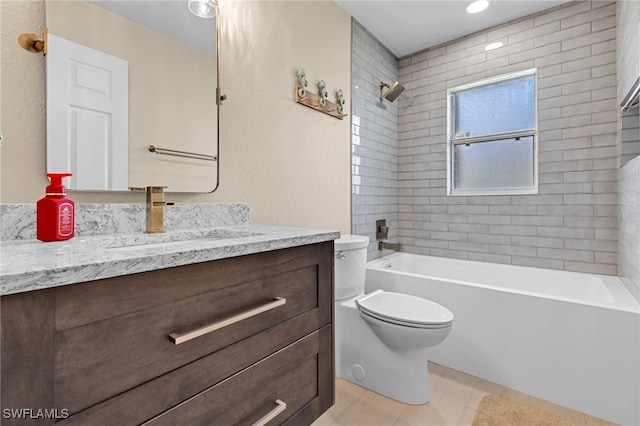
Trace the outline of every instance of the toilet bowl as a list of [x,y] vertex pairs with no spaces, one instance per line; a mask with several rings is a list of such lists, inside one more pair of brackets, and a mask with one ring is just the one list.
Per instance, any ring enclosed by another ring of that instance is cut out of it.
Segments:
[[429,390],[426,348],[436,345],[444,340],[450,332],[454,317],[448,309],[424,298],[398,293],[379,290],[364,294],[368,237],[355,235],[345,235],[335,241],[335,286],[336,370],[337,376],[398,401],[411,404],[423,404],[429,401]]

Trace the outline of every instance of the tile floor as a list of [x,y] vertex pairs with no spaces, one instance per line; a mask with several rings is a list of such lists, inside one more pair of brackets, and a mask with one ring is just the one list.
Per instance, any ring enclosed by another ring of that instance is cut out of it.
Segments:
[[407,405],[384,397],[341,379],[336,379],[336,404],[312,424],[312,426],[346,425],[357,426],[415,425],[428,426],[471,425],[478,406],[483,397],[490,394],[500,395],[555,414],[579,425],[601,426],[614,424],[585,414],[538,399],[482,379],[433,363],[429,363],[431,394],[431,401],[427,404],[420,406]]

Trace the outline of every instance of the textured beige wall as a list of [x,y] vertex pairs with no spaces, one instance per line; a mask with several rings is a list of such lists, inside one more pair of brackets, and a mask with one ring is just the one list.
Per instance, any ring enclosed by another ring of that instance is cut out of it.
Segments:
[[20,33],[31,32],[41,34],[44,27],[44,2],[0,1],[1,51],[0,60],[2,96],[0,100],[0,127],[4,140],[0,146],[0,202],[5,203],[21,202],[28,203],[34,202],[43,195],[47,179],[45,175],[46,164],[45,157],[45,63],[42,56],[27,52],[18,45],[17,38]]
[[[252,222],[328,228],[349,232],[351,219],[350,196],[350,119],[338,120],[295,103],[293,99],[297,69],[306,68],[312,91],[320,79],[326,80],[331,99],[340,87],[350,103],[350,17],[331,1],[237,1],[221,0],[221,86],[228,99],[222,107],[220,121],[220,186],[216,192],[209,194],[170,194],[169,199],[178,202],[246,202],[252,206]],[[0,2],[2,25],[2,131],[6,139],[0,148],[2,182],[0,198],[1,203],[33,203],[42,196],[46,184],[45,167],[44,58],[21,49],[15,41],[19,32],[41,31],[44,24],[44,2],[4,1]],[[112,193],[74,193],[71,197],[78,202],[142,202],[142,194]]]

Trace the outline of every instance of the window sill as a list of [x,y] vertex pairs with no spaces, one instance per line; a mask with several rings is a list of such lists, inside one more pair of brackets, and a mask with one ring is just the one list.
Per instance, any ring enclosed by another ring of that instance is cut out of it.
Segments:
[[448,196],[498,196],[502,195],[506,196],[517,195],[536,195],[540,193],[537,187],[535,188],[528,188],[516,189],[512,188],[504,189],[492,189],[470,190],[449,190]]

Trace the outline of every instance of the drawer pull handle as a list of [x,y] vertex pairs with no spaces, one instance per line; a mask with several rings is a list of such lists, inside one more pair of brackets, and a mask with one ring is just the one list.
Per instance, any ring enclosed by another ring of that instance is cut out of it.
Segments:
[[265,425],[274,418],[286,409],[286,403],[279,399],[275,400],[276,407],[252,425],[253,426],[263,426]]
[[182,334],[176,333],[171,333],[168,337],[170,341],[177,345],[214,331],[267,311],[273,309],[286,303],[286,299],[281,297],[276,297],[273,301],[222,320],[199,328]]

